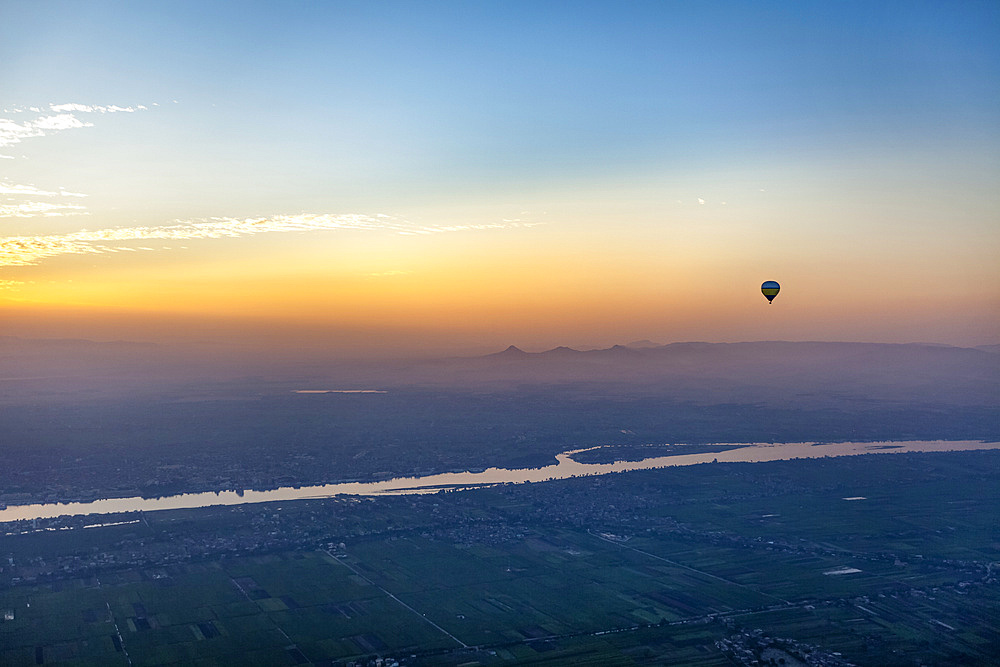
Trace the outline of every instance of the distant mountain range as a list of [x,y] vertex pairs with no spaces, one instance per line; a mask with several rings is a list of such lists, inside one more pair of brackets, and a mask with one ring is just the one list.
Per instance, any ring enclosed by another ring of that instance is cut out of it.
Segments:
[[424,386],[510,390],[530,386],[602,386],[605,393],[645,393],[698,402],[762,402],[809,403],[815,399],[862,405],[868,400],[949,405],[1000,406],[1000,344],[969,348],[932,344],[906,344],[772,341],[731,343],[684,342],[659,345],[646,340],[592,351],[558,347],[542,352],[526,352],[513,345],[500,352],[479,357],[461,357],[419,361],[371,362],[306,360],[291,364],[268,360],[267,355],[240,353],[216,354],[210,350],[126,342],[99,343],[85,340],[32,340],[0,336],[0,378],[10,391],[95,391],[103,387],[129,390],[159,384],[217,381],[305,381],[342,388]]
[[642,345],[618,345],[604,349],[581,351],[561,346],[544,352],[529,353],[512,346],[501,352],[474,359],[457,359],[437,368],[439,380],[444,381],[447,374],[456,382],[463,378],[479,383],[518,384],[566,384],[591,382],[649,388],[679,396],[722,398],[726,394],[744,401],[756,392],[762,401],[779,395],[785,400],[805,400],[815,395],[838,396],[852,400],[866,399],[1000,405],[1000,346],[965,348],[934,344],[906,344],[768,341],[762,342],[718,343],[689,342],[650,346],[645,340]]

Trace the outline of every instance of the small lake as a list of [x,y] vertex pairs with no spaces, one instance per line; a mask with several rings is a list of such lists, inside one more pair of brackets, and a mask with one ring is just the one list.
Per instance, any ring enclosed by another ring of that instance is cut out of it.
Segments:
[[557,455],[557,463],[542,468],[526,469],[490,468],[482,471],[445,473],[421,477],[402,477],[370,482],[350,482],[298,487],[286,487],[264,491],[247,490],[243,492],[229,491],[194,493],[156,498],[139,497],[104,499],[88,502],[55,503],[11,506],[0,511],[0,522],[49,518],[66,515],[80,515],[192,508],[352,495],[421,494],[438,492],[443,489],[458,490],[508,483],[527,483],[628,471],[700,464],[714,461],[747,463],[881,453],[936,452],[1000,449],[1000,442],[964,441],[892,441],[888,442],[794,443],[718,443],[732,448],[708,453],[700,446],[701,453],[657,456],[636,461],[620,461],[612,463],[581,463],[571,458],[575,454],[600,448],[570,450]]

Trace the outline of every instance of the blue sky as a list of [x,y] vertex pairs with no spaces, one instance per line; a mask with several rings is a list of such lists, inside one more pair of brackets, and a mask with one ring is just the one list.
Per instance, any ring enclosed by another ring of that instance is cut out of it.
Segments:
[[[16,127],[0,150],[0,178],[8,187],[87,194],[62,208],[23,207],[0,219],[0,238],[51,236],[87,230],[162,226],[214,217],[239,220],[295,215],[386,215],[437,230],[438,246],[406,249],[384,240],[355,243],[353,252],[387,258],[375,273],[418,276],[423,271],[459,271],[454,257],[464,253],[491,263],[493,248],[511,245],[506,260],[544,277],[544,262],[533,248],[551,251],[553,271],[590,262],[619,288],[673,278],[650,267],[658,243],[667,257],[715,282],[731,256],[754,251],[761,269],[793,276],[830,264],[841,277],[812,275],[817,296],[836,300],[836,284],[849,271],[859,285],[904,275],[891,289],[930,313],[941,304],[926,301],[928,269],[957,287],[976,337],[996,322],[998,276],[987,267],[998,249],[996,181],[1000,173],[1000,7],[995,3],[643,2],[458,2],[200,3],[3,2],[0,29],[0,116]],[[34,290],[31,281],[69,279],[75,268],[49,258],[3,273],[10,304],[88,305],[132,302],[112,286],[129,268],[109,259],[72,279],[96,284],[88,295]],[[250,242],[198,242],[180,253],[141,254],[148,265],[193,267],[212,275],[268,257]],[[699,327],[700,311],[675,303],[689,320],[684,326],[646,319],[627,330],[658,336],[738,337],[742,320]],[[894,328],[866,332],[859,314],[854,328],[838,328],[837,337],[922,337],[917,314]],[[291,240],[270,236],[275,262],[318,262],[304,246],[298,261]],[[78,126],[24,130],[65,103]],[[302,243],[329,245],[337,262],[346,238],[322,229]],[[811,313],[806,325],[770,333],[814,337],[826,326]],[[414,288],[414,298],[437,304],[442,277]],[[604,305],[590,304],[602,313],[591,322],[561,320],[600,339]],[[23,190],[8,197],[10,205],[35,204]],[[926,337],[960,338],[929,324]],[[773,245],[748,248],[749,239],[768,237]],[[559,338],[559,323],[553,319],[545,336]],[[387,304],[384,320],[406,317]],[[554,290],[553,305],[575,298]],[[863,308],[879,310],[874,291]],[[504,231],[504,220],[527,225]],[[505,279],[499,272],[472,282]]]

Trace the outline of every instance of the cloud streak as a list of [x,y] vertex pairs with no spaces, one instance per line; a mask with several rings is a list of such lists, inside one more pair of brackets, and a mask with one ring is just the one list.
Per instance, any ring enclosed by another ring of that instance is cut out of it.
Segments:
[[90,215],[84,206],[73,204],[57,204],[45,202],[23,202],[15,204],[0,204],[0,218],[16,217],[20,218],[39,217],[57,217],[73,215]]
[[21,122],[8,118],[0,118],[0,147],[6,147],[20,143],[25,139],[44,136],[58,132],[87,127],[93,127],[94,123],[79,119],[75,114],[80,113],[97,114],[120,113],[130,113],[148,109],[142,105],[123,107],[115,105],[105,106],[69,103],[65,104],[50,104],[47,112],[37,107],[22,108],[16,107],[2,109],[4,113],[13,114],[30,113],[42,115]]
[[21,142],[25,139],[44,136],[55,132],[86,127],[92,127],[93,123],[82,121],[72,114],[61,114],[53,116],[43,116],[33,120],[29,120],[22,123],[8,119],[0,119],[0,147],[10,146]]
[[88,195],[79,193],[69,192],[60,188],[58,192],[42,190],[32,185],[15,184],[5,181],[0,182],[0,195],[8,195],[42,197],[69,196],[72,197],[87,197]]
[[213,218],[175,222],[169,225],[110,228],[99,230],[86,230],[65,234],[0,238],[0,266],[33,266],[46,259],[67,254],[97,254],[153,249],[146,246],[129,246],[129,242],[156,240],[184,241],[189,240],[234,238],[266,233],[279,233],[345,230],[386,231],[403,235],[422,235],[466,231],[531,227],[539,223],[502,221],[495,223],[437,226],[418,225],[401,218],[382,214],[301,214],[297,215],[282,215],[266,218]]
[[19,217],[17,218],[66,216],[71,215],[89,215],[84,206],[76,204],[47,202],[30,200],[18,202],[16,198],[59,197],[71,197],[80,198],[88,196],[80,193],[67,192],[61,189],[57,192],[44,190],[31,185],[14,184],[3,180],[0,184],[0,195],[9,195],[7,202],[17,202],[0,204],[0,218]]
[[140,110],[145,110],[148,108],[142,105],[123,107],[115,105],[106,106],[94,105],[87,105],[72,103],[57,105],[50,105],[50,109],[55,112],[68,112],[101,113],[134,112]]

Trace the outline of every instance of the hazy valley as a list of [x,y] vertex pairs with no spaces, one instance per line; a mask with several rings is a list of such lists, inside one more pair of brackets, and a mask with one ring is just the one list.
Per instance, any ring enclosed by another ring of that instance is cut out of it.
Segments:
[[[514,348],[484,357],[399,361],[336,362],[321,357],[288,362],[276,373],[267,354],[192,358],[187,350],[155,345],[4,339],[0,345],[4,412],[1,423],[8,465],[0,473],[1,503],[14,504],[30,501],[266,488],[495,467],[536,467],[553,463],[558,452],[600,445],[623,445],[764,442],[1000,439],[997,415],[1000,356],[995,351],[943,346],[816,343],[681,344],[582,351],[561,348],[533,355]],[[299,393],[368,389],[385,393]]]

